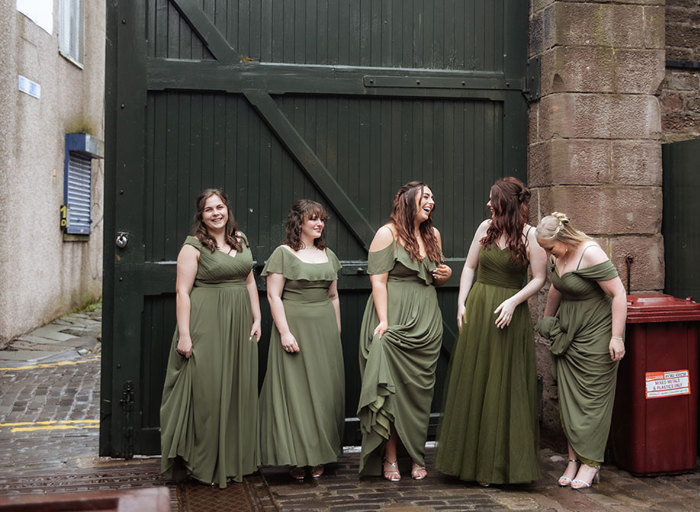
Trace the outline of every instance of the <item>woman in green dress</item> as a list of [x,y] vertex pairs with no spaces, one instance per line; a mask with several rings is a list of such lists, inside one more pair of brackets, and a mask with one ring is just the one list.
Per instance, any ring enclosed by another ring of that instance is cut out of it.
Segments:
[[601,247],[584,233],[573,228],[565,214],[555,212],[539,221],[536,234],[538,242],[553,259],[550,288],[543,318],[536,326],[536,330],[551,341],[554,376],[557,381],[561,423],[568,442],[569,461],[565,471],[558,481],[560,486],[570,486],[575,489],[590,487],[598,478],[609,431],[614,400],[618,365],[625,353],[623,339],[626,316],[626,293],[616,270]]
[[294,203],[287,217],[285,241],[271,255],[262,273],[267,279],[268,298],[275,326],[271,334],[267,370],[260,398],[260,430],[262,463],[266,465],[289,465],[291,478],[303,481],[307,465],[313,478],[321,477],[326,463],[335,462],[341,453],[344,422],[344,369],[341,341],[340,305],[337,288],[337,273],[341,266],[335,254],[326,247],[323,231],[328,216],[322,204],[302,198]]
[[260,337],[260,310],[257,287],[252,272],[252,256],[246,236],[238,230],[225,193],[217,189],[207,189],[197,197],[194,235],[187,237],[177,259],[176,298],[177,325],[169,355],[160,411],[161,433],[162,472],[171,478],[186,474],[204,483],[226,487],[227,479],[241,481],[243,476],[256,471],[260,463],[257,448],[257,343]]
[[401,477],[397,463],[397,444],[401,442],[413,461],[411,475],[415,480],[427,477],[424,459],[428,423],[435,379],[435,373],[442,337],[442,319],[435,288],[448,280],[452,269],[441,263],[442,255],[440,233],[431,223],[435,202],[431,188],[415,180],[401,187],[394,198],[390,222],[378,230],[370,246],[367,266],[373,290],[362,319],[359,356],[362,385],[358,411],[362,434],[360,469],[362,475],[383,475],[388,481],[399,481]]
[[[460,333],[452,356],[444,405],[444,413],[440,423],[436,466],[440,471],[467,481],[478,481],[481,485],[530,482],[539,478],[536,362],[533,331],[527,300],[543,286],[546,278],[546,255],[536,242],[534,229],[528,225],[530,192],[518,179],[509,177],[497,181],[491,188],[488,206],[493,216],[480,224],[473,238],[460,279],[457,322]],[[523,286],[527,279],[528,264],[533,278]],[[478,268],[477,281],[472,283]]]

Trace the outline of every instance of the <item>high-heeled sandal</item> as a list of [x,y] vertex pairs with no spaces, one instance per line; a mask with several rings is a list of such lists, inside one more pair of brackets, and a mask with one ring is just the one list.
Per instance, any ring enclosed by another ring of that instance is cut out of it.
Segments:
[[[570,486],[573,479],[569,477],[564,474],[562,474],[558,480],[558,485],[561,487],[565,487]],[[573,463],[577,464],[574,476],[575,477],[578,472],[580,461],[577,459],[568,459],[567,468],[569,463]]]
[[425,466],[422,466],[415,462],[412,462],[411,476],[415,480],[421,480],[427,478],[427,471]]
[[324,466],[322,465],[316,465],[318,466],[313,466],[310,471],[311,477],[315,479],[316,479],[323,475],[324,471]]
[[401,476],[397,464],[397,460],[391,461],[384,457],[383,464],[383,478],[391,482],[397,482],[401,480]]
[[305,478],[305,468],[303,467],[294,467],[289,469],[289,474],[291,478],[297,481],[303,481]]
[[590,482],[577,478],[573,479],[571,483],[571,488],[577,490],[585,489],[591,487],[593,483],[599,483],[600,477],[600,465],[595,466],[591,466],[586,464],[582,464],[582,466],[586,466],[595,469],[593,476]]

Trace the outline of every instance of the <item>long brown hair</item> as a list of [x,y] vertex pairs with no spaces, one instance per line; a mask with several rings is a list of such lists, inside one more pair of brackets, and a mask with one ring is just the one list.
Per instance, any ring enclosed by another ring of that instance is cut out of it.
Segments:
[[[301,199],[294,202],[288,214],[285,224],[285,237],[283,243],[296,251],[302,249],[304,245],[301,239],[302,225],[307,219],[319,219],[325,222],[330,218],[325,209],[320,203],[307,199]],[[326,248],[325,235],[325,229],[319,238],[314,239],[314,245],[319,249],[323,250]]]
[[203,214],[207,199],[215,195],[218,196],[227,208],[227,222],[225,226],[224,233],[225,242],[235,250],[240,252],[242,248],[240,237],[237,235],[238,231],[238,226],[231,211],[228,198],[223,190],[214,188],[209,188],[202,191],[196,199],[196,211],[194,219],[193,235],[206,247],[213,253],[216,249],[217,245],[216,240],[209,233],[203,219]]
[[497,181],[490,189],[490,202],[494,212],[486,234],[480,241],[483,247],[488,247],[495,243],[504,233],[506,238],[506,246],[511,250],[511,257],[513,261],[527,262],[527,239],[523,240],[523,229],[529,218],[529,206],[530,192],[519,179],[512,177],[507,177]]
[[[414,232],[414,221],[417,213],[416,196],[422,197],[424,189],[427,185],[419,181],[411,181],[400,188],[394,197],[391,214],[391,219],[396,231],[397,237],[412,260],[421,260],[419,244]],[[427,257],[438,264],[442,259],[442,254],[433,229],[432,210],[429,218],[419,225],[419,231],[425,247]]]

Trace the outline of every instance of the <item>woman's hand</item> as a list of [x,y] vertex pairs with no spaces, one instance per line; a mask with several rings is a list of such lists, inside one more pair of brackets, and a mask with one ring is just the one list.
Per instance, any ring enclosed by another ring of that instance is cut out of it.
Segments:
[[259,320],[255,320],[252,325],[252,327],[250,332],[250,336],[251,340],[254,336],[256,340],[258,343],[261,337],[261,321]]
[[624,357],[625,353],[625,347],[623,342],[622,337],[616,336],[612,336],[609,345],[609,350],[612,361],[619,361]]
[[178,343],[176,349],[178,353],[187,359],[189,359],[192,354],[192,342],[190,336],[178,336]]
[[373,332],[373,336],[375,336],[378,334],[380,338],[381,338],[388,328],[388,326],[387,322],[382,321],[381,320]]
[[294,336],[289,332],[285,334],[281,334],[281,343],[284,350],[289,353],[295,353],[300,351],[300,348]]
[[464,323],[466,323],[465,312],[466,314],[466,307],[464,304],[460,304],[458,307],[457,317],[457,321],[459,332],[461,332]]
[[451,276],[452,272],[451,268],[447,265],[441,263],[432,273],[432,275],[436,285],[439,286],[447,282]]
[[510,323],[513,317],[514,311],[517,306],[512,299],[507,299],[498,306],[494,312],[494,314],[499,314],[495,322],[496,326],[501,329],[507,327]]

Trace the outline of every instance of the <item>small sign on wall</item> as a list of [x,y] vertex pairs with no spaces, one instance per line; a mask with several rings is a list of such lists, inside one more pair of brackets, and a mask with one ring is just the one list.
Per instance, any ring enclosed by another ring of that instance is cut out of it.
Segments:
[[19,91],[23,92],[35,98],[40,99],[41,93],[41,86],[37,83],[30,80],[22,75],[18,75],[18,87]]
[[646,372],[646,399],[660,398],[690,394],[689,370],[676,370],[678,371],[656,372]]

